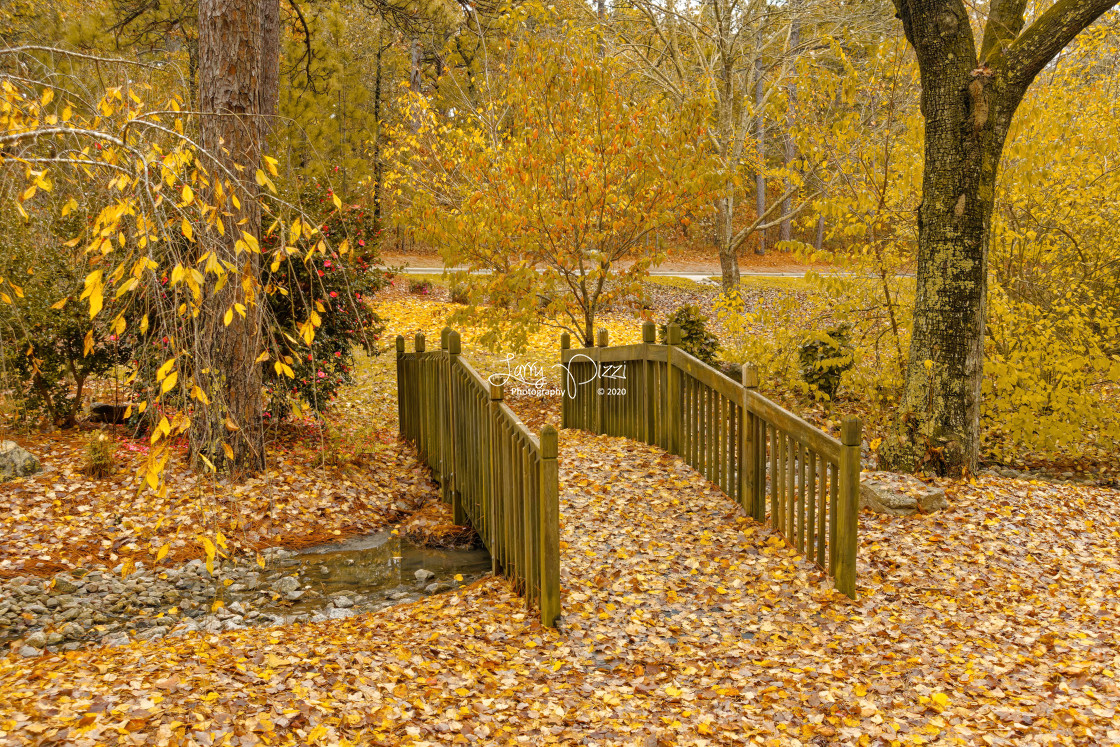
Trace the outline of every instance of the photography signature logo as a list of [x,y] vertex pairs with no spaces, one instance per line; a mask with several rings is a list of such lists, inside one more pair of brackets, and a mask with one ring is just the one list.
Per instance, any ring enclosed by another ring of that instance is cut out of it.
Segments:
[[[532,362],[516,364],[512,354],[507,355],[503,362],[506,368],[504,372],[493,373],[487,378],[490,384],[497,386],[516,385],[510,392],[516,394],[539,394],[564,395],[574,399],[579,387],[600,380],[607,381],[625,381],[625,364],[603,364],[584,354],[578,353],[571,357],[567,363],[554,364],[551,368],[558,368],[562,370],[562,389],[551,388],[543,366]],[[589,364],[589,372],[574,373],[571,368],[577,364]]]

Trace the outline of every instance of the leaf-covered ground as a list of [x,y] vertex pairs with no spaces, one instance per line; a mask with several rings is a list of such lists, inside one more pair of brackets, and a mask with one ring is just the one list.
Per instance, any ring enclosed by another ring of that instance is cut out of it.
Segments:
[[459,592],[340,622],[243,631],[0,662],[0,742],[15,744],[267,743],[672,745],[677,744],[1120,744],[1117,631],[1120,627],[1117,491],[997,480],[950,486],[951,508],[942,514],[890,520],[861,515],[860,601],[853,603],[831,590],[820,574],[678,459],[624,440],[567,432],[561,435],[563,615],[560,631],[542,630],[501,579],[486,580]]
[[64,569],[100,564],[110,567],[127,562],[151,564],[166,545],[165,564],[205,556],[201,538],[213,538],[221,531],[231,552],[249,552],[269,546],[299,547],[379,530],[417,508],[436,493],[428,475],[410,446],[397,440],[394,424],[360,434],[366,440],[361,470],[314,466],[321,446],[318,425],[288,428],[287,443],[272,443],[269,470],[238,485],[188,470],[183,447],[176,450],[167,468],[168,495],[158,498],[136,473],[146,458],[146,439],[131,439],[122,426],[110,429],[119,445],[116,473],[101,480],[84,475],[86,433],[70,431],[18,439],[45,465],[43,473],[4,484],[0,494],[0,578],[50,574]]

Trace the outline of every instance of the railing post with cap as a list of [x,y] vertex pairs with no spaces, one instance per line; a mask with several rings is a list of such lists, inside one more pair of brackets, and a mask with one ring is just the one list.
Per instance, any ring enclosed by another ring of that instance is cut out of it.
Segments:
[[407,390],[403,374],[403,356],[405,349],[405,343],[403,335],[397,335],[395,339],[396,363],[396,367],[398,398],[398,428],[401,435],[407,438],[408,434],[405,423]]
[[560,383],[561,399],[561,428],[569,428],[573,427],[572,418],[572,406],[573,402],[568,393],[568,383],[569,379],[568,364],[564,362],[563,355],[563,351],[569,350],[571,346],[571,336],[567,331],[561,334],[561,379]]
[[861,421],[857,418],[848,418],[843,421],[841,429],[841,449],[838,473],[839,487],[836,541],[832,571],[837,589],[851,598],[856,599],[856,565],[858,522],[858,500],[860,484]]
[[650,360],[650,346],[656,342],[656,327],[652,321],[645,321],[642,326],[643,350],[641,400],[638,404],[640,421],[638,439],[648,444],[652,445],[656,443],[655,429],[656,407],[656,388],[655,383],[656,367],[654,362]]
[[541,624],[547,627],[554,627],[560,615],[560,586],[558,468],[557,462],[558,444],[557,431],[551,426],[545,426],[540,433],[540,450],[541,460],[539,498],[540,579],[540,602]]
[[485,492],[486,505],[484,511],[486,517],[487,544],[492,557],[492,573],[496,575],[503,569],[499,556],[504,557],[505,548],[501,546],[501,528],[503,520],[501,513],[501,502],[503,467],[501,461],[502,450],[501,445],[500,408],[503,397],[503,386],[491,384],[489,391],[489,417],[490,445],[489,454],[490,458],[488,488]]
[[759,378],[757,366],[750,364],[742,366],[743,400],[742,404],[743,418],[740,425],[741,453],[741,495],[744,509],[757,521],[761,522],[765,520],[765,479],[760,469],[763,460],[759,450],[764,449],[764,443],[760,438],[758,417],[748,409],[751,395],[758,388]]
[[681,341],[681,332],[678,324],[669,324],[667,331],[667,404],[666,410],[667,434],[667,452],[680,456],[680,424],[682,420],[680,394],[680,375],[674,365],[674,351]]
[[460,480],[460,463],[464,461],[459,452],[458,435],[458,418],[463,416],[459,413],[459,406],[456,400],[456,390],[455,377],[461,352],[461,341],[459,332],[453,331],[449,334],[448,347],[448,391],[451,428],[451,437],[450,441],[451,449],[451,478],[450,483],[453,520],[456,525],[464,525],[468,522],[462,503]]
[[604,410],[606,406],[605,395],[600,392],[605,391],[602,376],[602,349],[608,346],[608,329],[600,328],[597,335],[598,339],[595,357],[596,364],[596,376],[594,384],[595,390],[595,421],[594,425],[595,433],[600,434],[604,433],[603,427],[604,421]]

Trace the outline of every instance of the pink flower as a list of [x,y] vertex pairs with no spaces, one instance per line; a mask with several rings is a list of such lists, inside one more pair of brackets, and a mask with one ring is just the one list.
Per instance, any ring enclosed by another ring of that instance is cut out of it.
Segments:
[[317,372],[317,374],[318,378],[322,379],[326,377],[326,374],[321,370]]
[[338,294],[337,293],[336,291],[330,291],[329,295],[330,295],[331,298],[336,298]]
[[340,358],[341,357],[341,353],[340,351],[336,351],[335,354],[335,356]]
[[365,245],[364,239],[359,239],[358,241],[358,245],[364,247]]

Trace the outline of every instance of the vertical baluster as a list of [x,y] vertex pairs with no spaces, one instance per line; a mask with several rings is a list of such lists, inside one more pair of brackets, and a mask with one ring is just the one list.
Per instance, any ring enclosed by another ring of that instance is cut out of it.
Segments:
[[812,449],[809,453],[807,495],[808,504],[807,527],[807,555],[811,560],[816,561],[816,553],[817,541],[816,537],[817,527],[817,498],[818,494],[817,483],[817,454]]
[[805,521],[806,507],[807,449],[802,445],[798,444],[797,489],[797,547],[800,553],[805,553]]

